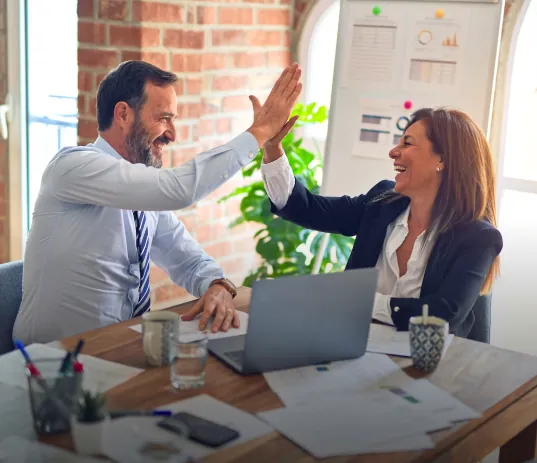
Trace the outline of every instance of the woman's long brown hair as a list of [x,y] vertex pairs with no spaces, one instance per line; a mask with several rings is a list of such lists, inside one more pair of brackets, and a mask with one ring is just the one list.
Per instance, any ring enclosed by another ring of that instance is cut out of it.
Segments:
[[[457,224],[480,220],[485,220],[497,227],[496,209],[495,172],[494,163],[490,147],[481,128],[464,112],[452,109],[438,109],[424,108],[417,111],[412,115],[409,126],[419,121],[423,121],[427,128],[427,135],[432,144],[434,152],[441,156],[444,166],[441,183],[432,209],[431,222],[438,234],[445,233]],[[499,273],[499,255],[492,265],[482,287],[481,294],[490,293],[495,279]]]

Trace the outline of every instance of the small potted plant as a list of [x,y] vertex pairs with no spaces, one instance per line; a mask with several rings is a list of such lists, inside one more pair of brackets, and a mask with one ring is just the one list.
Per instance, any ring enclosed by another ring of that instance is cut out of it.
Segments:
[[88,390],[82,390],[77,409],[72,424],[72,434],[77,452],[81,454],[90,455],[100,454],[102,447],[102,441],[105,434],[105,427],[109,420],[108,414],[106,410],[106,396],[102,393],[98,392],[94,393]]

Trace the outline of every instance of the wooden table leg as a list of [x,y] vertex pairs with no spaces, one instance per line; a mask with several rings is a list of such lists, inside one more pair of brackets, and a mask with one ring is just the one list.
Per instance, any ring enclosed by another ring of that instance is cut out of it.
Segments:
[[499,463],[524,463],[537,457],[537,422],[534,422],[505,444],[500,449]]

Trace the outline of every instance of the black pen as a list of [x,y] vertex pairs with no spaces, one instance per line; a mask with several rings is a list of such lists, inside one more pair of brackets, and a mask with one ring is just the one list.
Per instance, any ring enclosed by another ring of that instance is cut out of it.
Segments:
[[72,354],[74,359],[76,360],[84,344],[84,340],[82,339],[80,339],[77,344]]

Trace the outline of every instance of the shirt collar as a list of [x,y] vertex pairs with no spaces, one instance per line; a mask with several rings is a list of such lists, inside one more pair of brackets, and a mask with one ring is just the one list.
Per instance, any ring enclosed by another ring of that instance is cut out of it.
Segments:
[[395,226],[402,226],[406,229],[408,229],[408,222],[410,207],[408,206],[397,218],[395,221]]
[[110,155],[115,158],[119,159],[123,159],[121,155],[103,138],[99,135],[95,142],[94,141],[93,146]]

